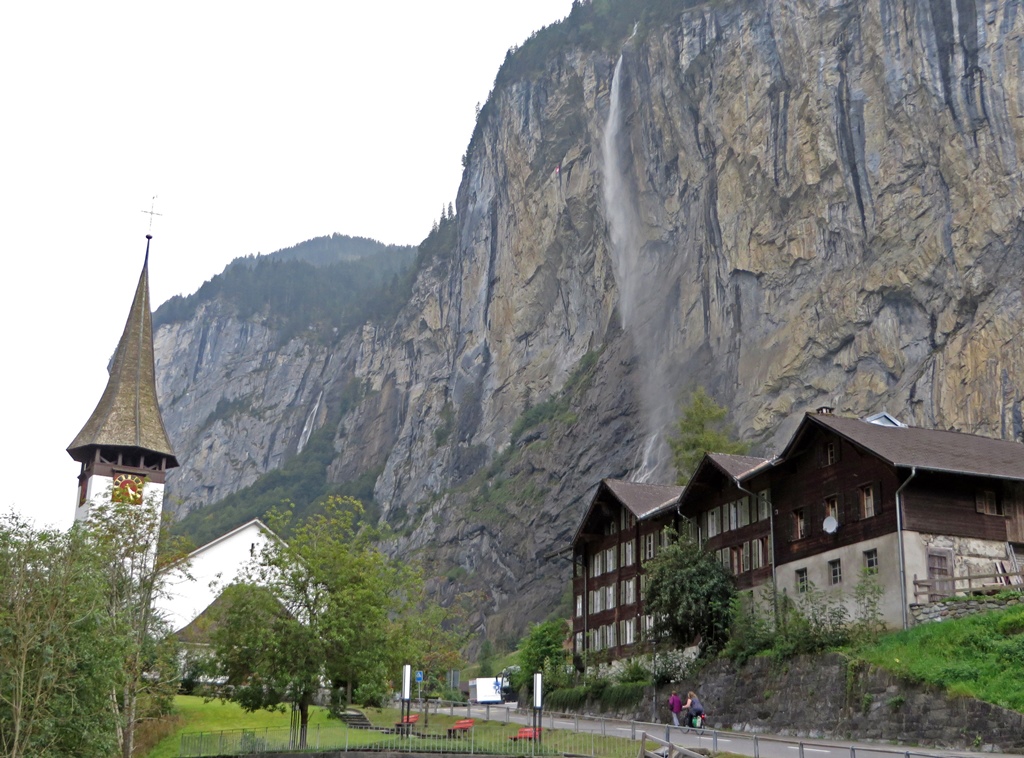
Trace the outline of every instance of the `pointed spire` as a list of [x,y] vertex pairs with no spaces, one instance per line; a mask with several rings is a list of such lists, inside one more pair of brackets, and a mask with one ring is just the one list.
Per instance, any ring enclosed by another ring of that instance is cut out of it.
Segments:
[[163,423],[156,392],[154,355],[148,279],[149,242],[153,237],[147,233],[146,256],[126,325],[114,356],[107,385],[99,402],[89,419],[67,450],[74,460],[85,463],[91,459],[95,449],[126,448],[155,453],[167,457],[167,468],[178,466]]

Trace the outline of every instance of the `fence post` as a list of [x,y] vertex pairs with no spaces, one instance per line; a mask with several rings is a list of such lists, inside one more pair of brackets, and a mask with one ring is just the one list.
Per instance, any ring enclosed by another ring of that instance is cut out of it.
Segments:
[[805,758],[804,747],[804,746],[803,741],[799,742],[799,757],[801,758]]
[[753,736],[754,758],[760,758],[759,753],[759,748],[758,737],[756,734]]
[[579,716],[578,712],[577,712],[574,717],[575,727],[575,732],[579,734]]
[[631,733],[631,739],[634,740],[636,739],[636,722],[632,720],[630,721]]

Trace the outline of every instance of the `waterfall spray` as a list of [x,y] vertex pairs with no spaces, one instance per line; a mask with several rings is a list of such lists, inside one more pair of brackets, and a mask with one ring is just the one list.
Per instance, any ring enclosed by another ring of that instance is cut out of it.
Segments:
[[659,356],[663,354],[658,326],[663,316],[654,302],[645,301],[644,294],[650,283],[645,275],[642,253],[645,240],[635,205],[629,170],[629,159],[633,156],[621,146],[624,133],[623,92],[623,58],[621,54],[615,66],[611,85],[609,111],[602,140],[603,192],[604,209],[609,230],[610,251],[619,297],[619,309],[623,328],[631,333],[644,375],[642,403],[647,438],[634,465],[633,480],[642,482],[650,480],[660,472],[667,457],[667,448],[662,435],[664,421],[671,412],[671,401],[663,398],[665,369]]

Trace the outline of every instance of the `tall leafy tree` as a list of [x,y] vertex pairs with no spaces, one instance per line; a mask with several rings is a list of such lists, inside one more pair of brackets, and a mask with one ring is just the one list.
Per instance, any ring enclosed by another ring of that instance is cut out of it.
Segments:
[[106,591],[101,565],[80,527],[67,532],[36,529],[12,514],[0,517],[0,753],[6,756],[105,755],[116,749],[114,714],[110,707],[110,696],[119,683],[120,646],[108,637]]
[[669,439],[677,475],[677,483],[685,486],[705,453],[712,452],[743,455],[749,451],[748,443],[734,439],[727,425],[727,410],[712,399],[703,387],[697,387],[683,408],[676,435]]
[[703,550],[692,540],[681,539],[671,543],[645,565],[648,579],[645,607],[655,618],[655,633],[681,646],[689,645],[699,638],[705,651],[717,651],[726,641],[731,618],[731,603],[735,591],[733,578],[712,554]]
[[363,506],[353,498],[341,497],[328,500],[322,512],[293,527],[291,510],[275,511],[268,519],[275,532],[291,534],[287,543],[270,540],[245,574],[246,585],[229,588],[211,637],[220,672],[227,680],[223,694],[249,710],[279,708],[291,702],[300,714],[299,744],[304,746],[310,706],[316,693],[325,686],[348,698],[359,685],[374,684],[383,689],[391,671],[390,644],[395,622],[409,607],[408,583],[416,576],[406,565],[389,559],[375,546],[382,533],[362,522]]
[[562,685],[571,664],[571,655],[566,644],[571,630],[564,619],[553,619],[532,626],[527,635],[519,642],[518,653],[519,672],[512,677],[511,685],[518,690],[532,682],[533,675],[538,672],[544,674],[544,689],[550,690]]
[[118,683],[111,693],[110,703],[114,713],[118,744],[123,758],[133,758],[136,728],[144,721],[158,718],[169,711],[179,678],[176,642],[157,613],[155,603],[164,593],[171,569],[187,570],[188,541],[172,535],[161,521],[160,504],[152,499],[140,505],[108,498],[92,508],[89,521],[83,527],[93,556],[102,566],[106,607],[105,619],[107,639],[119,649]]

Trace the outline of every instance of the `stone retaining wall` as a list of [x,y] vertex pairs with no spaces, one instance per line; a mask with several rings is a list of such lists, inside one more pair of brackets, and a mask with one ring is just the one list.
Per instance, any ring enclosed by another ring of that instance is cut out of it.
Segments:
[[961,618],[979,613],[1001,610],[1024,603],[1024,598],[1020,597],[1008,599],[1000,599],[980,596],[972,597],[956,598],[920,604],[913,604],[908,607],[912,618],[912,625]]
[[699,690],[716,726],[751,732],[769,732],[782,735],[904,743],[949,748],[984,749],[1005,752],[1024,752],[1024,714],[968,698],[952,698],[939,688],[908,682],[884,670],[862,664],[851,664],[840,654],[799,657],[783,664],[758,657],[740,669],[727,661],[715,661],[701,676]]

